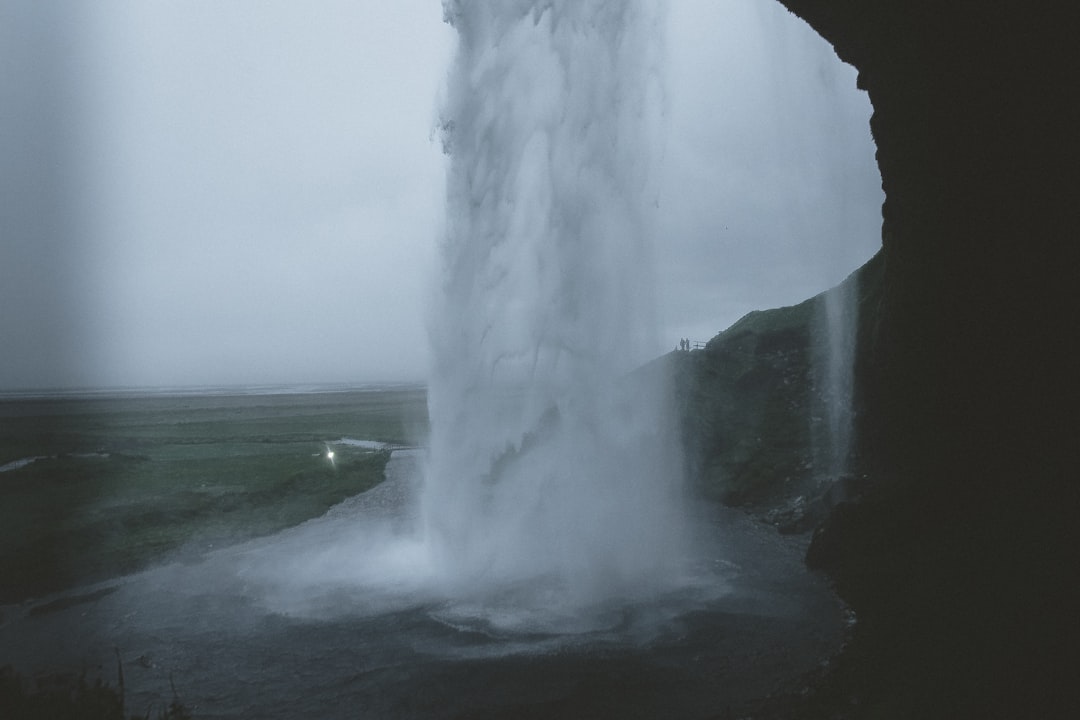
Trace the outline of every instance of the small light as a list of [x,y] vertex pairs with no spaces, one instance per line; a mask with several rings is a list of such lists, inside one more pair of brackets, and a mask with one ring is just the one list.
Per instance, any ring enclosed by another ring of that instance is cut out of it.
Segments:
[[328,459],[331,459],[331,461],[334,457],[334,452],[332,451],[328,451],[327,454]]

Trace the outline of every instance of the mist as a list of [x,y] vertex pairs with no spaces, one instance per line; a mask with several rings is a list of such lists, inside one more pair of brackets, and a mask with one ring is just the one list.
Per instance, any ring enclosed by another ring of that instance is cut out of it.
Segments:
[[[437,3],[259,2],[160,4],[111,0],[95,3],[12,1],[5,4],[0,89],[7,113],[0,127],[3,193],[0,203],[0,335],[5,339],[0,388],[138,386],[425,380],[429,365],[426,312],[437,269],[448,169],[438,130],[447,70],[456,40]],[[838,282],[879,247],[881,193],[868,126],[869,102],[827,44],[777,3],[671,2],[661,33],[663,94],[640,150],[651,158],[646,204],[651,205],[656,329],[647,355],[669,350],[681,336],[704,341],[749,310],[791,304]]]

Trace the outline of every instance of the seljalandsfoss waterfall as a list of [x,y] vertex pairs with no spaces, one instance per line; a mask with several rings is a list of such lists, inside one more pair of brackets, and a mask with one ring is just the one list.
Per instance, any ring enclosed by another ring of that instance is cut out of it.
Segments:
[[489,590],[529,582],[526,601],[546,607],[655,593],[680,581],[686,541],[680,447],[661,374],[626,377],[656,349],[648,188],[651,134],[660,110],[658,9],[650,3],[447,3],[444,11],[460,36],[443,123],[444,144],[450,155],[447,235],[442,247],[443,277],[431,323],[434,362],[430,386],[431,445],[424,497],[424,522],[434,566],[451,586]]
[[[388,458],[384,481],[286,529],[215,546],[185,547],[137,572],[0,608],[0,644],[20,667],[81,664],[105,675],[120,667],[129,709],[164,707],[175,691],[198,718],[323,718],[714,718],[734,708],[744,717],[771,693],[799,693],[802,680],[842,646],[852,618],[823,580],[802,562],[810,536],[783,536],[761,518],[704,498],[692,475],[683,421],[692,402],[674,392],[673,367],[703,360],[712,350],[662,354],[671,344],[658,334],[655,216],[666,102],[664,12],[660,3],[595,0],[444,1],[444,16],[458,36],[438,125],[448,161],[446,218],[430,312],[429,432],[408,448],[357,438],[327,438],[305,462],[326,464],[339,451],[382,447]],[[849,392],[851,331],[843,307],[829,307],[830,348],[816,382],[827,390],[830,443],[843,445],[820,460],[834,475],[842,471],[850,427]],[[755,452],[767,453],[766,430],[721,426],[731,414],[722,408],[706,420],[721,436],[715,447],[739,456],[752,430]],[[747,376],[750,396],[763,386],[761,366]],[[235,493],[239,478],[226,487],[200,487],[202,495]],[[783,356],[787,345],[775,342],[761,363]],[[316,474],[294,474],[298,495]],[[247,412],[278,412],[249,398]],[[805,417],[781,421],[802,429]]]
[[1075,360],[1065,346],[1075,291],[1075,117],[1067,83],[1080,69],[1070,3],[780,0],[371,0],[182,2],[5,0],[0,6],[0,719],[501,720],[1077,717],[1077,491]]

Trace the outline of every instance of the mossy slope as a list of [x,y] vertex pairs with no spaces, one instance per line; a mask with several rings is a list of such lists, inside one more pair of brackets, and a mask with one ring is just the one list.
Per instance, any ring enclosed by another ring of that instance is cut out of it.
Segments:
[[[851,292],[858,310],[856,345],[872,341],[882,262],[879,254],[846,279],[843,284],[794,306],[752,312],[709,341],[703,350],[670,353],[664,360],[673,372],[678,415],[682,424],[689,470],[706,496],[734,505],[774,506],[800,494],[815,495],[834,479],[823,459],[823,443],[827,442],[827,391],[820,377],[828,354],[823,307],[828,293]],[[857,440],[852,455],[859,455]]]

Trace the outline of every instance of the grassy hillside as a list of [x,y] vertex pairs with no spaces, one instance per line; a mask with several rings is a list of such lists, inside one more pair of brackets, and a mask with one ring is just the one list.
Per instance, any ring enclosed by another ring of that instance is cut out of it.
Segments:
[[[703,350],[670,353],[665,359],[674,375],[677,400],[691,473],[706,495],[732,505],[770,508],[801,495],[810,498],[821,494],[835,480],[825,462],[827,436],[823,365],[828,357],[824,310],[826,294],[851,290],[859,311],[856,333],[857,347],[871,341],[879,296],[882,259],[878,254],[838,287],[791,307],[752,312],[712,339]],[[858,437],[852,449],[857,456]]]
[[407,444],[411,425],[424,426],[427,399],[423,389],[293,395],[203,396],[169,397],[156,396],[2,401],[0,410],[0,602],[10,602],[137,570],[163,558],[196,556],[216,546],[275,531],[322,514],[328,507],[381,481],[389,452],[333,443],[343,438]]

